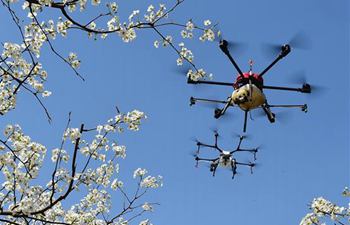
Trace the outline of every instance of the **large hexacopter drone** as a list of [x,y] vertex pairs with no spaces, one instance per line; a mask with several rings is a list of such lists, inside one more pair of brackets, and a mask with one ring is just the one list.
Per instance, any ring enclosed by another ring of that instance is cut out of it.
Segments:
[[[237,173],[237,166],[245,166],[250,167],[251,173],[253,173],[253,168],[256,164],[255,162],[238,162],[236,158],[234,157],[236,153],[241,152],[248,152],[253,154],[254,161],[256,160],[256,155],[259,148],[245,149],[241,147],[242,142],[246,136],[239,136],[239,140],[238,144],[236,148],[232,150],[225,150],[218,146],[218,137],[219,135],[217,131],[214,132],[215,142],[213,145],[203,143],[199,141],[196,141],[197,146],[197,150],[195,154],[196,166],[197,168],[199,162],[208,162],[210,170],[214,177],[218,167],[229,168],[232,172],[232,180]],[[211,148],[219,152],[218,157],[214,158],[203,158],[199,157],[201,147]]]
[[193,105],[197,102],[204,102],[225,104],[222,108],[215,108],[214,117],[218,119],[223,115],[230,106],[237,106],[245,112],[243,130],[243,132],[246,132],[248,112],[254,109],[262,108],[268,119],[271,123],[275,122],[275,114],[271,112],[270,108],[276,107],[291,108],[300,108],[303,112],[307,112],[307,104],[293,105],[270,105],[267,100],[263,90],[267,89],[289,91],[305,93],[311,93],[311,85],[305,82],[300,88],[298,88],[271,86],[264,85],[263,76],[279,61],[290,53],[292,44],[286,44],[279,46],[280,52],[273,62],[269,65],[259,74],[252,71],[252,60],[250,63],[250,71],[243,73],[231,55],[228,48],[228,42],[225,40],[221,40],[219,46],[220,48],[234,66],[238,73],[237,77],[234,83],[210,81],[204,80],[194,80],[189,76],[187,82],[191,84],[202,84],[217,85],[230,86],[234,89],[231,95],[224,101],[210,99],[190,97],[190,105]]

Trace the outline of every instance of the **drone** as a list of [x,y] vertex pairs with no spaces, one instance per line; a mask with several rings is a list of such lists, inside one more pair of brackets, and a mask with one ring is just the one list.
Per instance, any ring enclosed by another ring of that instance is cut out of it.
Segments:
[[[254,157],[254,162],[256,159],[256,155],[259,148],[245,149],[241,148],[242,141],[247,137],[245,136],[239,136],[239,141],[236,149],[229,151],[225,150],[218,146],[218,138],[219,134],[216,130],[214,133],[215,140],[215,144],[213,145],[206,144],[199,141],[197,141],[197,150],[195,156],[196,166],[197,168],[200,161],[211,163],[208,165],[213,176],[215,176],[218,167],[229,168],[232,172],[232,180],[237,173],[237,169],[238,165],[250,167],[251,175],[253,172],[253,168],[257,164],[253,162],[244,163],[246,162],[239,162],[235,159],[234,155],[239,152],[248,152],[252,153]],[[211,148],[219,152],[219,156],[212,159],[199,157],[201,147]]]
[[246,132],[248,112],[258,108],[262,108],[271,124],[275,122],[275,115],[271,110],[271,108],[279,107],[286,108],[300,108],[305,114],[308,110],[307,104],[293,105],[270,105],[267,100],[264,91],[266,89],[288,91],[307,93],[311,93],[311,85],[305,82],[300,88],[270,86],[264,85],[263,76],[279,61],[288,55],[291,51],[291,47],[288,43],[278,47],[280,52],[270,65],[269,65],[259,74],[252,71],[253,62],[250,59],[250,70],[247,72],[243,72],[239,67],[230,53],[228,47],[228,41],[224,40],[220,40],[219,46],[221,50],[228,58],[238,73],[236,79],[233,83],[202,80],[193,80],[189,75],[188,78],[187,83],[192,84],[202,84],[228,86],[233,87],[233,93],[224,101],[202,98],[190,97],[190,106],[194,105],[196,102],[219,103],[225,105],[221,108],[215,108],[214,113],[214,117],[217,119],[224,115],[229,107],[237,106],[244,111],[244,119],[243,132]]

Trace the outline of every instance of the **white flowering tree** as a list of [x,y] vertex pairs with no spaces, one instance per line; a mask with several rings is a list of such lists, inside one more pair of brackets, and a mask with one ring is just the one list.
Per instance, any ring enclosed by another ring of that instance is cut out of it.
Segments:
[[[125,190],[122,181],[118,179],[119,169],[118,160],[126,157],[126,147],[118,144],[113,136],[124,131],[124,127],[133,131],[138,131],[141,120],[145,117],[144,113],[135,110],[126,114],[119,114],[108,120],[106,124],[91,128],[86,128],[83,123],[79,128],[70,128],[70,117],[63,135],[62,144],[57,148],[53,149],[51,157],[53,168],[51,175],[45,184],[32,184],[39,175],[47,152],[46,147],[39,143],[33,141],[24,133],[19,125],[8,125],[4,131],[4,137],[0,140],[1,144],[0,166],[4,181],[1,188],[0,197],[0,221],[10,224],[127,224],[148,211],[152,211],[155,203],[140,202],[140,198],[150,189],[155,189],[162,185],[161,177],[148,176],[145,169],[136,169],[133,176],[137,181],[136,189],[131,195],[129,190]],[[118,212],[116,204],[112,205],[111,196],[116,191],[120,192],[124,198],[123,206]],[[66,208],[62,204],[69,197],[75,194],[82,197],[79,202]],[[148,220],[144,220],[139,224],[149,224]]]
[[[104,124],[89,128],[82,124],[77,128],[72,128],[70,114],[63,134],[62,143],[49,152],[45,146],[33,140],[17,124],[5,126],[0,142],[0,169],[1,173],[0,200],[0,223],[7,224],[110,224],[126,225],[134,222],[143,225],[152,224],[143,214],[152,211],[157,203],[144,201],[144,196],[148,190],[162,186],[162,177],[148,175],[146,169],[139,168],[134,171],[135,187],[126,187],[120,178],[119,162],[126,157],[126,147],[117,142],[117,136],[127,130],[138,131],[142,119],[146,117],[143,112],[136,110],[124,114],[117,111],[117,115]],[[188,39],[192,39],[196,34],[201,41],[213,41],[218,34],[214,32],[215,26],[208,19],[198,27],[191,19],[181,23],[175,22],[171,15],[184,0],[175,0],[169,8],[162,4],[156,6],[150,5],[143,11],[135,9],[124,20],[120,15],[120,9],[117,3],[111,2],[104,4],[99,0],[57,0],[30,0],[26,1],[12,0],[1,0],[3,8],[10,16],[12,24],[18,31],[20,41],[2,40],[3,49],[0,58],[0,115],[4,118],[8,112],[15,109],[17,102],[17,95],[21,92],[31,94],[43,109],[49,121],[51,121],[50,111],[45,107],[43,98],[51,96],[51,91],[46,89],[45,84],[49,77],[44,65],[39,61],[43,47],[51,51],[52,61],[56,59],[64,61],[81,80],[85,78],[78,72],[81,62],[75,53],[71,52],[62,54],[55,46],[59,36],[67,38],[71,30],[76,30],[94,40],[119,37],[125,43],[132,42],[137,36],[138,32],[144,29],[153,30],[158,37],[153,43],[156,48],[160,46],[169,47],[177,54],[177,65],[189,64],[191,68],[187,75],[193,80],[204,79],[210,75],[195,65],[193,53],[183,43]],[[50,172],[46,170],[45,163],[50,159],[47,155],[51,156]],[[113,197],[117,192],[121,197],[119,202],[114,202]],[[66,202],[73,197],[76,201],[71,206]],[[172,33],[163,33],[166,27],[171,28]],[[179,36],[179,41],[175,42],[175,35]],[[58,15],[58,20],[49,18]]]
[[[310,209],[313,211],[309,213],[301,220],[300,225],[324,225],[328,224],[341,225],[345,225],[350,223],[350,202],[348,206],[339,206],[327,200],[322,197],[318,197],[313,200],[311,204]],[[345,197],[350,197],[350,192],[348,188],[345,188],[342,194]]]
[[[183,65],[184,61],[192,67],[188,72],[188,76],[193,80],[204,79],[210,76],[204,70],[196,67],[192,51],[185,47],[184,40],[193,39],[196,30],[201,41],[213,41],[220,32],[214,33],[215,27],[209,20],[204,21],[202,27],[189,20],[183,24],[175,22],[171,15],[184,0],[176,0],[168,10],[163,3],[156,7],[150,4],[143,14],[140,10],[133,10],[129,16],[123,21],[119,14],[119,6],[114,1],[103,5],[100,0],[92,0],[90,4],[87,0],[66,0],[62,1],[42,0],[32,0],[20,2],[16,0],[0,0],[11,16],[14,25],[18,28],[22,40],[21,44],[8,41],[4,42],[2,54],[0,60],[0,74],[1,78],[0,89],[0,114],[3,115],[16,107],[16,94],[21,90],[31,93],[44,109],[49,120],[51,120],[49,112],[45,107],[41,98],[50,96],[51,92],[45,89],[45,82],[49,75],[38,60],[43,47],[49,47],[53,54],[70,66],[77,76],[84,80],[83,76],[77,71],[81,63],[76,54],[72,52],[66,57],[55,48],[54,43],[57,36],[68,37],[70,31],[77,30],[87,34],[91,39],[106,39],[113,34],[117,34],[123,42],[129,43],[136,39],[138,30],[152,29],[159,38],[153,42],[156,49],[160,46],[169,47],[178,55],[177,65]],[[172,34],[165,34],[161,30],[172,26],[180,38],[175,42]],[[56,21],[46,18],[52,14],[56,15],[60,15]],[[23,18],[19,16],[23,14],[24,9],[27,15]],[[88,21],[85,17],[91,17]],[[90,8],[89,12],[84,13]]]

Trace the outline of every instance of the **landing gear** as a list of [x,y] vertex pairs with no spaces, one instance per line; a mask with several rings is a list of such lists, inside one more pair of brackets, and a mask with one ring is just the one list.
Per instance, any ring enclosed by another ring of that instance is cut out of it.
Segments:
[[301,108],[302,111],[306,113],[308,112],[308,108],[307,104],[304,104]]
[[218,108],[217,107],[214,111],[214,118],[218,119],[222,114],[222,110]]
[[222,109],[216,108],[214,112],[214,116],[217,120],[220,116],[224,115],[230,105],[232,105],[231,102],[232,100],[230,96],[229,99],[228,97],[225,105]]
[[267,116],[267,117],[270,122],[270,123],[274,123],[275,121],[275,114],[271,112],[269,105],[266,103],[262,105],[262,107],[264,111]]

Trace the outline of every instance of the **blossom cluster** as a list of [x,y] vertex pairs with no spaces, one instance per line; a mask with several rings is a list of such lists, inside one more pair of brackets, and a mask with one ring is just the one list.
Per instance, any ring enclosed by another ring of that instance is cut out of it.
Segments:
[[[126,225],[145,212],[154,211],[154,203],[140,203],[139,199],[150,189],[162,187],[162,177],[149,175],[147,170],[139,168],[134,171],[133,177],[139,181],[135,193],[129,197],[120,175],[119,161],[126,158],[126,147],[112,137],[127,130],[138,131],[142,120],[146,118],[143,112],[135,110],[124,114],[119,113],[104,124],[88,129],[83,124],[78,128],[69,126],[64,132],[61,146],[52,149],[50,162],[53,169],[46,184],[39,184],[35,181],[44,165],[46,154],[46,147],[31,140],[29,136],[25,135],[19,125],[8,125],[4,132],[5,137],[0,144],[0,166],[4,179],[0,193],[0,216],[13,224],[27,224],[29,220],[36,224],[111,224]],[[196,70],[193,52],[181,41],[177,42],[176,37],[171,34],[164,35],[160,29],[171,26],[185,30],[180,32],[182,38],[193,39],[196,31],[200,31],[199,39],[203,41],[212,41],[216,38],[210,20],[204,20],[204,28],[195,25],[191,20],[184,24],[176,23],[169,15],[182,1],[177,1],[173,7],[166,7],[163,3],[157,6],[149,5],[144,12],[138,9],[132,10],[127,19],[121,18],[119,6],[115,1],[103,5],[101,0],[54,1],[50,0],[23,1],[22,9],[27,12],[27,21],[20,19],[14,21],[19,28],[23,30],[21,43],[4,42],[0,63],[0,116],[15,108],[16,104],[16,94],[21,90],[25,89],[35,96],[42,103],[38,96],[47,97],[51,95],[44,85],[48,75],[39,61],[45,44],[61,59],[67,64],[80,76],[77,71],[81,63],[76,53],[69,53],[68,57],[60,55],[52,43],[61,37],[66,38],[73,29],[87,33],[88,37],[105,39],[108,35],[113,34],[128,44],[137,38],[138,29],[151,29],[159,36],[154,43],[155,48],[160,45],[174,49],[178,55],[177,64],[182,65],[186,60],[194,69],[188,74],[193,80],[205,78],[209,76],[203,69]],[[81,13],[89,7],[105,7],[101,13],[94,17],[86,24],[75,19],[79,9]],[[118,191],[124,198],[125,203],[120,213],[113,217],[112,204],[112,195]],[[83,196],[72,206],[63,206],[61,202],[69,196],[78,192]],[[4,2],[13,18],[18,18],[11,5],[18,0],[9,0]],[[54,20],[43,14],[49,8],[59,13],[58,19]],[[152,225],[149,219],[142,219],[139,225]],[[110,219],[104,217],[108,213]]]
[[146,14],[144,16],[145,20],[150,23],[153,23],[162,18],[166,14],[165,9],[166,11],[166,7],[165,4],[160,4],[158,9],[156,11],[156,9],[152,4],[148,6]]
[[3,50],[1,55],[0,68],[0,114],[4,115],[9,111],[15,108],[16,104],[16,95],[20,90],[22,86],[29,90],[33,93],[41,93],[45,97],[49,96],[52,93],[44,89],[44,83],[47,78],[47,72],[42,69],[42,65],[37,62],[28,62],[24,55],[28,48],[33,49],[33,53],[35,48],[34,44],[29,47],[29,44],[23,43],[21,45],[14,43],[8,42],[3,43]]
[[[1,141],[0,148],[0,165],[1,171],[6,181],[1,185],[8,191],[15,189],[21,189],[25,190],[28,186],[31,179],[37,178],[40,169],[40,165],[41,165],[46,154],[46,150],[45,146],[31,140],[31,138],[23,133],[21,127],[18,125],[7,125],[4,131],[6,141]],[[8,198],[11,199],[15,196],[9,194]],[[16,180],[16,182],[12,181]]]
[[[53,171],[47,183],[43,185],[33,184],[32,180],[39,177],[47,151],[45,146],[31,140],[29,136],[25,135],[19,125],[7,125],[4,131],[4,140],[0,140],[0,166],[4,179],[0,193],[0,206],[3,210],[0,214],[7,215],[7,219],[14,223],[24,223],[24,218],[30,215],[34,220],[49,223],[90,224],[120,224],[121,220],[124,224],[128,224],[128,217],[132,218],[145,212],[154,210],[154,204],[145,202],[140,204],[138,199],[150,188],[154,189],[162,186],[161,176],[149,176],[147,170],[138,168],[134,172],[133,177],[139,180],[135,194],[127,198],[124,189],[124,183],[119,177],[119,160],[126,158],[126,147],[117,143],[112,136],[125,131],[124,127],[132,131],[138,131],[142,119],[146,118],[144,112],[134,110],[125,114],[119,113],[105,124],[99,125],[95,128],[87,129],[82,125],[78,128],[67,128],[63,135],[63,144],[58,148],[54,148],[51,152],[51,158]],[[110,213],[112,205],[112,196],[115,191],[120,191],[129,203],[129,207],[112,219],[108,220],[100,215]],[[62,196],[69,195],[78,191],[83,194],[82,198],[75,204],[67,208],[60,203]],[[150,224],[149,220],[144,220],[139,223],[145,223]]]
[[[329,201],[322,197],[318,197],[318,198],[313,199],[310,209],[312,210],[312,212],[307,214],[302,220],[301,219],[300,225],[326,225],[325,221],[329,220],[333,222],[333,224],[344,224],[343,220],[344,221],[350,222],[350,203],[348,208],[339,206]],[[343,192],[343,196],[348,197],[350,197],[350,193],[348,188],[345,188]]]
[[[174,6],[168,7],[161,3],[158,5],[150,5],[143,10],[135,9],[131,11],[127,19],[123,19],[119,12],[121,7],[114,1],[104,4],[99,0],[91,0],[91,4],[86,0],[55,2],[51,0],[36,0],[34,1],[24,1],[22,7],[28,13],[29,21],[24,27],[24,35],[22,44],[7,43],[12,48],[4,48],[4,55],[5,59],[8,52],[11,52],[9,58],[14,57],[17,53],[17,58],[22,59],[17,64],[13,73],[9,74],[7,69],[0,71],[4,78],[0,84],[0,114],[4,114],[15,107],[17,90],[13,83],[20,82],[26,79],[21,85],[29,85],[33,87],[32,94],[41,93],[43,97],[47,97],[51,95],[50,91],[44,89],[44,83],[47,79],[47,75],[46,71],[42,70],[39,62],[34,65],[34,62],[28,63],[23,55],[26,50],[39,59],[44,43],[48,42],[52,50],[80,76],[76,70],[80,67],[80,61],[75,53],[69,53],[68,57],[61,56],[53,47],[51,41],[55,40],[57,36],[67,37],[70,29],[78,29],[86,33],[91,37],[104,39],[112,33],[117,34],[123,42],[131,42],[136,39],[138,30],[143,29],[153,29],[160,38],[154,41],[154,46],[157,47],[161,45],[165,47],[170,46],[175,50],[178,55],[176,62],[180,67],[186,60],[192,67],[194,79],[204,78],[203,74],[209,75],[203,69],[198,71],[194,63],[194,53],[181,41],[175,44],[175,36],[168,34],[169,35],[162,34],[161,29],[165,27],[183,28],[180,33],[182,38],[191,39],[195,36],[195,31],[199,32],[199,39],[202,41],[213,41],[217,35],[214,31],[215,25],[209,20],[204,20],[203,27],[196,25],[191,19],[184,24],[176,23],[170,17],[170,13],[183,1],[177,1]],[[83,23],[75,19],[77,11],[75,10],[80,9],[81,14],[89,7],[101,7],[102,12],[87,23]],[[59,10],[61,14],[56,21],[46,17],[40,18],[48,8]],[[28,74],[34,66],[41,69],[39,71],[33,71]],[[13,4],[18,1],[13,0],[8,3]],[[10,62],[4,63],[12,67]]]
[[[176,50],[179,56],[176,61],[178,66],[182,66],[185,60],[186,61],[195,68],[188,70],[188,77],[195,81],[208,78],[211,80],[212,74],[208,74],[202,69],[199,70],[194,67],[194,55],[192,51],[186,47],[184,42],[180,42],[178,45],[180,48],[176,49],[174,44],[173,37],[169,35],[163,36],[161,41],[157,40],[154,41],[154,45],[157,49],[160,45],[161,42],[164,47],[170,46]],[[217,32],[217,35],[214,31],[214,27],[210,20],[204,20],[204,28],[195,25],[191,19],[184,25],[175,23],[176,25],[184,27],[180,32],[182,39],[191,39],[195,36],[194,31],[197,30],[201,31],[202,33],[199,38],[202,42],[207,41],[214,41],[217,36],[220,36],[220,31]]]
[[190,69],[187,74],[187,78],[191,80],[192,81],[197,81],[201,79],[206,79],[204,78],[212,79],[212,74],[208,74],[202,69],[200,69],[196,71],[194,71]]

